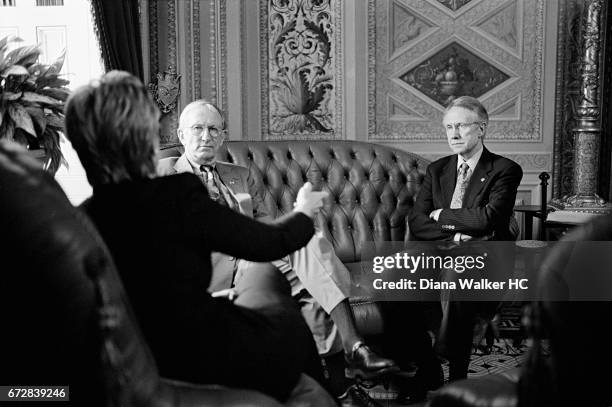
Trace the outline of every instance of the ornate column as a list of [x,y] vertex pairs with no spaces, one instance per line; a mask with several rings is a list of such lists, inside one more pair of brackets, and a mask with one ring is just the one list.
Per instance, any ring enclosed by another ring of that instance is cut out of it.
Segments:
[[573,130],[574,146],[574,161],[572,195],[550,202],[550,206],[557,209],[590,212],[608,212],[612,210],[612,206],[597,194],[600,149],[601,139],[601,110],[599,92],[601,81],[600,57],[601,41],[603,0],[587,0],[582,25],[583,34],[580,95],[578,108],[576,109],[575,126]]

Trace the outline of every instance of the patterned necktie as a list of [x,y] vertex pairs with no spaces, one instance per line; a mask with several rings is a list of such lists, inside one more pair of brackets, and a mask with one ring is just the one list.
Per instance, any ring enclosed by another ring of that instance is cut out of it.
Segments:
[[211,200],[235,210],[238,210],[238,203],[229,190],[220,179],[217,172],[214,167],[207,165],[201,165],[200,169]]
[[463,162],[460,166],[458,171],[457,178],[456,186],[452,198],[450,208],[453,209],[458,209],[462,207],[463,200],[466,188],[468,184],[471,174],[471,170],[467,163]]

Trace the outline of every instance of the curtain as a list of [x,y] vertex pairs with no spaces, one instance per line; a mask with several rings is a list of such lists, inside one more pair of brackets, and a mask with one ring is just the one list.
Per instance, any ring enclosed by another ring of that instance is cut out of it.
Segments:
[[128,71],[143,80],[143,64],[140,34],[140,28],[138,6],[138,0],[91,0],[94,19],[95,31],[98,38],[105,67],[107,72],[114,69]]

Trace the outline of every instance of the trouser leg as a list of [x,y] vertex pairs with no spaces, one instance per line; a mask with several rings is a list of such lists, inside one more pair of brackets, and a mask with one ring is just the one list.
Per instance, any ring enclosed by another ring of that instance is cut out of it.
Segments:
[[329,314],[337,327],[341,337],[344,350],[345,353],[350,353],[353,345],[357,342],[362,340],[362,338],[357,331],[355,319],[351,308],[347,298],[336,305]]
[[[325,385],[320,360],[310,332],[299,311],[295,302],[291,297],[288,283],[276,269],[268,263],[252,263],[243,270],[243,274],[235,287],[238,294],[235,305],[254,311],[264,317],[264,322],[241,327],[248,337],[236,340],[241,343],[242,349],[234,349],[233,360],[236,364],[235,375],[241,375],[244,370],[240,366],[248,366],[249,377],[243,378],[246,382],[255,381],[262,390],[282,400],[286,398],[297,381],[300,373],[305,373]],[[234,334],[241,335],[241,331]]]
[[445,318],[445,325],[441,331],[444,335],[439,338],[440,344],[439,348],[442,355],[448,359],[449,363],[449,380],[452,381],[467,378],[471,352],[475,318],[477,313],[475,302],[449,301],[446,305]]
[[427,316],[432,315],[436,316],[440,313],[439,308],[439,303],[435,302],[430,303],[405,301],[407,302],[384,302],[380,303],[383,312],[384,324],[385,328],[383,338],[383,344],[386,355],[395,360],[401,370],[408,371],[413,363],[418,367],[417,379],[424,388],[437,385],[440,366],[439,362],[433,350],[431,338],[427,330],[428,325]]

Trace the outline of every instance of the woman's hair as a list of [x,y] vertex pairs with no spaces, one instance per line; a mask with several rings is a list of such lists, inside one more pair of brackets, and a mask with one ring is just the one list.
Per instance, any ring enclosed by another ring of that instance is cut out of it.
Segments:
[[460,107],[473,112],[477,114],[482,121],[487,125],[489,121],[489,117],[487,112],[485,108],[479,100],[473,97],[469,96],[462,96],[453,100],[452,100],[445,110],[445,113],[449,111],[452,107]]
[[91,186],[133,179],[150,177],[154,175],[156,170],[156,153],[159,140],[159,111],[142,82],[132,74],[122,71],[112,71],[104,75],[100,79],[78,89],[74,93],[68,100],[65,110],[66,135],[73,145],[86,172]]

